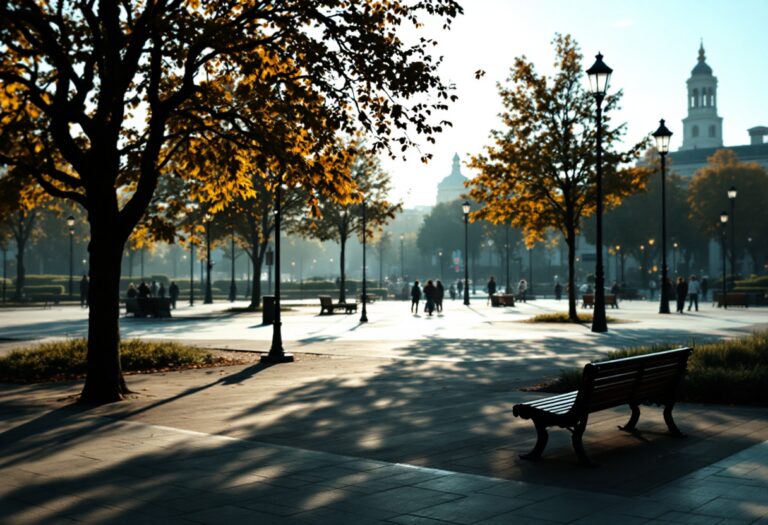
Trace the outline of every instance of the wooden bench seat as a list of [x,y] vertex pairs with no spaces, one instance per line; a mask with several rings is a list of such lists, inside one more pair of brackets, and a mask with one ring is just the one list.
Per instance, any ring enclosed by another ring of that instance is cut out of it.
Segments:
[[[748,308],[749,299],[748,294],[741,292],[727,292],[725,295],[725,306],[727,307],[738,306]],[[718,307],[723,307],[723,293],[714,293],[714,300]]]
[[[614,294],[604,294],[605,306],[610,306],[613,308],[618,308],[618,297]],[[582,294],[582,308],[594,308],[594,294]]]
[[152,297],[142,298],[134,297],[125,299],[126,314],[132,314],[136,317],[144,317],[148,316],[157,317],[171,317],[171,302],[170,298]]
[[323,315],[325,313],[329,314],[333,314],[335,310],[339,310],[343,309],[345,313],[350,314],[357,311],[357,303],[333,303],[333,302],[330,296],[319,296],[320,303],[321,307],[320,315]]
[[492,307],[499,307],[505,306],[515,307],[515,299],[513,294],[492,294],[491,297],[491,303]]
[[639,404],[655,404],[664,406],[664,419],[671,435],[682,436],[672,417],[672,410],[686,370],[688,358],[692,351],[691,347],[672,350],[596,363],[587,364],[584,368],[579,390],[513,406],[514,416],[532,420],[537,432],[537,442],[532,451],[519,457],[526,459],[540,459],[548,440],[547,428],[553,426],[568,429],[572,434],[572,443],[579,460],[587,465],[591,463],[583,447],[582,438],[590,413],[627,404],[631,410],[630,420],[620,429],[629,432],[635,432],[640,413]]

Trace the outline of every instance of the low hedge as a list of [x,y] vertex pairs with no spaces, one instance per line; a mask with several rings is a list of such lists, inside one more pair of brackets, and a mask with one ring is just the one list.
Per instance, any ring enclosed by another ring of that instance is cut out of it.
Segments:
[[[41,285],[25,285],[23,288],[23,293],[25,296],[40,295],[63,295],[65,292],[65,287],[62,285]],[[73,293],[77,290],[73,289]],[[79,294],[79,287],[77,291]]]
[[[694,345],[694,351],[690,357],[681,400],[690,402],[755,405],[768,406],[768,331],[760,331],[744,337],[699,345]],[[542,387],[541,391],[561,393],[578,389],[582,373],[581,369],[562,370],[560,377]],[[658,345],[628,349],[612,352],[601,361],[655,352],[677,347],[681,345]]]

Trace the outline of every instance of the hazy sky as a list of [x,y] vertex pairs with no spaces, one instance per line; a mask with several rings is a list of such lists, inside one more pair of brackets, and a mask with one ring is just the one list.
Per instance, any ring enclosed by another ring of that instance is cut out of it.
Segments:
[[[489,143],[489,131],[500,125],[497,116],[501,109],[495,83],[506,79],[514,57],[524,55],[535,64],[539,72],[550,72],[554,58],[551,41],[555,33],[572,34],[580,46],[586,70],[594,61],[594,54],[603,52],[605,62],[614,70],[611,81],[611,90],[624,89],[622,109],[616,121],[628,123],[627,142],[634,142],[656,129],[661,117],[673,133],[671,150],[679,149],[682,138],[682,120],[686,115],[686,81],[697,62],[699,43],[703,39],[707,60],[718,80],[718,111],[723,120],[724,145],[741,145],[750,142],[746,129],[758,125],[768,125],[768,53],[765,36],[768,25],[768,0],[460,0],[466,13],[457,19],[451,31],[433,31],[440,44],[437,54],[444,54],[443,78],[456,84],[459,100],[445,116],[455,125],[438,136],[437,145],[424,145],[424,150],[434,154],[433,160],[424,166],[413,153],[407,162],[385,160],[384,165],[393,177],[395,199],[402,199],[407,207],[434,204],[437,183],[450,173],[452,155],[457,152],[463,161]],[[476,81],[473,74],[478,68],[487,71],[484,78]],[[472,173],[463,166],[464,176]]]

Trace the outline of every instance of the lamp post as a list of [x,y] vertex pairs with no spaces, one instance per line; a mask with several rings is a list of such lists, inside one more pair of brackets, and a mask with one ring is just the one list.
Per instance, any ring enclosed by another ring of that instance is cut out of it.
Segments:
[[509,294],[511,289],[510,272],[510,243],[509,239],[510,225],[511,224],[507,223],[505,233],[505,247],[506,269],[506,276],[505,293]]
[[603,211],[602,180],[602,107],[612,70],[602,61],[603,57],[599,52],[596,56],[596,61],[587,72],[591,92],[595,99],[597,108],[596,121],[597,125],[596,134],[597,149],[596,162],[596,279],[592,332],[607,332],[607,326],[605,310],[604,285],[604,276],[602,252],[602,215]]
[[722,260],[722,287],[721,285],[722,303],[724,309],[727,309],[726,280],[726,225],[729,220],[729,216],[727,212],[723,211],[720,215],[721,229],[721,238]]
[[401,280],[405,281],[404,266],[404,236],[402,233],[400,236],[400,262],[401,276]]
[[[615,247],[617,254],[619,258],[621,272],[620,275],[620,283],[622,287],[624,284],[625,279],[624,274],[624,255],[622,251],[621,250],[621,245],[616,245]],[[617,271],[617,278],[618,276],[619,275]]]
[[470,203],[466,200],[462,205],[462,211],[464,216],[465,234],[464,266],[464,305],[469,306],[470,302],[469,295],[469,282],[468,259],[468,218],[470,210]]
[[206,278],[204,300],[204,304],[212,304],[213,302],[212,296],[211,277],[212,266],[211,255],[211,234],[210,227],[213,217],[209,214],[205,214],[204,220],[206,239]]
[[360,323],[367,323],[368,321],[366,305],[367,305],[366,267],[366,212],[365,197],[363,197],[362,206],[362,311],[360,319]]
[[268,246],[266,254],[266,263],[268,267],[268,295],[272,295],[272,267],[274,263],[274,252],[271,247]]
[[75,218],[71,215],[67,217],[66,222],[68,227],[69,237],[69,299],[71,300],[73,296],[73,239],[75,231],[74,229]]
[[2,295],[2,302],[4,303],[6,302],[7,282],[7,245],[4,240],[2,248],[3,250],[3,272]]
[[679,247],[679,243],[677,242],[673,242],[673,273],[676,277],[677,273],[677,252]]
[[665,120],[661,118],[659,127],[653,134],[656,143],[656,147],[661,159],[661,185],[662,207],[662,242],[661,246],[662,256],[662,269],[660,293],[660,302],[659,313],[666,314],[670,313],[669,307],[668,272],[666,257],[666,193],[665,188],[666,156],[669,150],[669,145],[672,132],[665,125]]
[[235,279],[235,239],[234,228],[231,234],[231,278],[229,294],[229,301],[234,302],[236,298],[236,294],[237,290]]
[[294,362],[294,355],[285,353],[282,344],[280,301],[280,239],[281,217],[281,185],[279,180],[275,187],[274,231],[275,241],[274,259],[275,275],[274,314],[273,331],[272,343],[268,354],[261,357],[261,362],[273,364],[279,363]]
[[189,302],[189,306],[194,306],[194,257],[195,245],[190,242],[190,279]]
[[439,249],[438,254],[440,268],[440,272],[441,280],[445,280],[444,276],[443,255],[443,251]]
[[737,190],[735,186],[731,186],[727,193],[730,204],[730,213],[731,235],[730,243],[731,245],[731,286],[735,285],[735,274],[736,258],[735,241],[736,237],[735,232],[735,202],[737,195]]

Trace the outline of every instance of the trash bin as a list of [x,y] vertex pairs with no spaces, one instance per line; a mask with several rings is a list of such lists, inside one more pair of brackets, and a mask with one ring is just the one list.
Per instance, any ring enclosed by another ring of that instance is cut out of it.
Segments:
[[262,296],[262,324],[265,325],[273,324],[275,319],[275,296],[268,296],[264,295],[266,296]]

